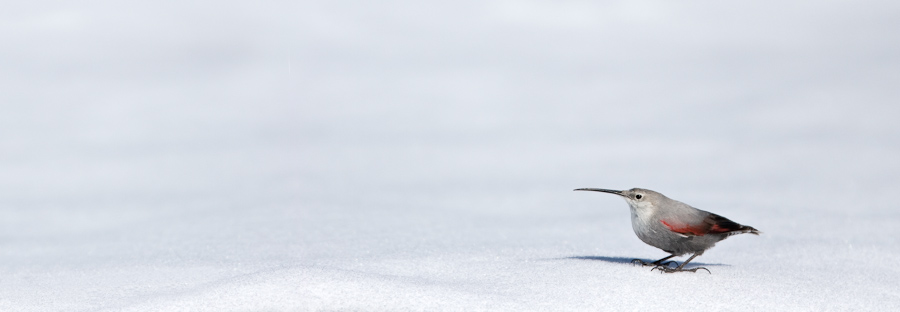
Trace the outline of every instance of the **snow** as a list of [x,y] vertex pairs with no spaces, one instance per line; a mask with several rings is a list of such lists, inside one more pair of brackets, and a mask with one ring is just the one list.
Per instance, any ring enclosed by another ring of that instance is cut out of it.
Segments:
[[[20,3],[0,11],[0,106],[0,311],[492,311],[897,310],[900,306],[900,208],[895,195],[900,186],[900,43],[895,39],[900,5],[891,1],[782,3],[534,1],[374,2],[339,1],[224,3],[173,1],[142,4],[114,2],[82,4]],[[667,254],[640,242],[631,231],[627,203],[613,195],[571,191],[578,187],[648,188],[763,231],[763,236],[739,235],[723,241],[688,265],[705,266],[712,272],[662,274],[629,264],[631,259],[655,260]]]

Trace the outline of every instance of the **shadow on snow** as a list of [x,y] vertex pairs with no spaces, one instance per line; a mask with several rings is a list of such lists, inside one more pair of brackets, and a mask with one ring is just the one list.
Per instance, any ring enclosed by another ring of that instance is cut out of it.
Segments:
[[[632,264],[632,260],[640,258],[613,257],[599,256],[570,256],[572,257],[558,258],[556,259],[561,260],[571,259],[578,260],[588,260],[608,262],[613,263]],[[695,266],[730,266],[726,264],[716,263],[708,263],[692,261],[685,267],[688,268]],[[686,257],[680,261],[674,258],[666,261],[674,261],[680,265],[683,261],[687,259]],[[659,259],[639,259],[649,263]]]

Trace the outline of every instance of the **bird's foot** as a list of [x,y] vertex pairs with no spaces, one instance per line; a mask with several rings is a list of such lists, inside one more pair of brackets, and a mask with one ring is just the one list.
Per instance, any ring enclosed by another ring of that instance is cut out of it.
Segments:
[[640,259],[634,259],[630,262],[634,265],[648,266],[661,267],[668,267],[672,264],[674,264],[677,268],[678,264],[678,263],[674,261],[670,261],[658,263],[656,262],[649,263],[644,261]]
[[638,259],[634,259],[630,262],[634,265],[636,265],[647,266],[652,264],[642,261],[644,260]]
[[706,270],[710,275],[711,273],[707,268],[703,267],[697,267],[689,269],[677,268],[672,268],[667,266],[659,265],[658,265],[651,269],[651,271],[655,270],[659,270],[661,274],[662,273],[688,272],[691,272],[696,273],[696,271],[702,269],[702,270]]

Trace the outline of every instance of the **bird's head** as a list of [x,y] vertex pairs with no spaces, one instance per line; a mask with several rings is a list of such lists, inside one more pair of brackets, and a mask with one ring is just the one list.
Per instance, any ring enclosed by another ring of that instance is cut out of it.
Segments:
[[632,208],[644,210],[647,209],[654,209],[656,205],[666,197],[654,191],[640,188],[634,188],[627,190],[616,190],[593,188],[579,188],[574,191],[594,191],[615,194],[623,197]]

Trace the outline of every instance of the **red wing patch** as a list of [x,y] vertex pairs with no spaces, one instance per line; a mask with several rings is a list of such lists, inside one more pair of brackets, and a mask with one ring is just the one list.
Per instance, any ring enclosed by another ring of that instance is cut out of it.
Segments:
[[701,236],[709,232],[708,224],[702,224],[698,226],[682,225],[673,225],[669,223],[662,219],[660,222],[674,232],[686,235],[690,235]]

